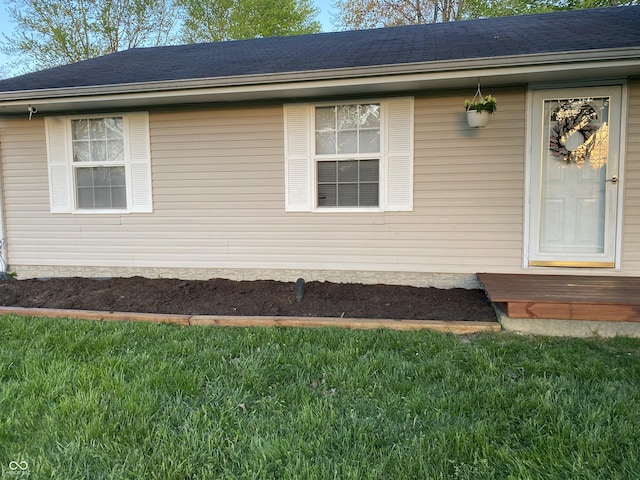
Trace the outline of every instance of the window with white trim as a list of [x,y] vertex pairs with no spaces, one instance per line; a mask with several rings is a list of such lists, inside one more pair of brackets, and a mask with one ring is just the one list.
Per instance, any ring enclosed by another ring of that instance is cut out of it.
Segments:
[[102,118],[84,118],[71,120],[73,178],[75,186],[76,205],[78,209],[126,209],[125,157],[124,152],[124,129],[122,117],[106,117]]
[[152,211],[150,159],[148,114],[143,112],[118,115],[46,117],[46,122],[51,208],[52,213],[123,213]]
[[286,211],[412,211],[413,183],[413,98],[396,98],[386,100],[363,102],[349,102],[329,104],[305,104],[285,105]]
[[314,113],[315,127],[315,156],[317,187],[317,207],[379,207],[380,129],[380,104],[348,104],[344,105],[315,107]]

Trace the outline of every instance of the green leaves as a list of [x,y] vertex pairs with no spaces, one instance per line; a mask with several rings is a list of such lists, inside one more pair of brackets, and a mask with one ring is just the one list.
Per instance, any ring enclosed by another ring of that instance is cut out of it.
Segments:
[[0,47],[4,53],[22,61],[22,69],[31,70],[72,63],[129,48],[162,45],[170,43],[176,22],[176,17],[170,0],[126,0],[115,2],[108,0],[87,1],[83,0],[12,0],[13,7],[8,10],[16,26],[13,36],[5,37]]
[[480,112],[486,111],[492,114],[497,110],[497,102],[495,97],[488,95],[477,101],[469,100],[465,100],[464,105],[466,111],[473,110]]
[[176,3],[182,8],[184,17],[181,39],[187,43],[208,42],[217,41],[316,33],[320,32],[320,25],[315,19],[318,9],[308,0],[179,0]]
[[0,41],[0,50],[14,59],[13,63],[20,73],[72,63],[131,48],[165,45],[178,42],[191,43],[303,34],[320,32],[321,28],[316,18],[318,10],[310,0],[176,0],[123,0],[116,2],[109,0],[11,0],[10,14],[16,27],[13,34]]

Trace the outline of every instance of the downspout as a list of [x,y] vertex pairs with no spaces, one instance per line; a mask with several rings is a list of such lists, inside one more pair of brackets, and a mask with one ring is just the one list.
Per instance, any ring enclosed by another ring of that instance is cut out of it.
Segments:
[[4,164],[2,152],[2,137],[0,134],[0,280],[7,280],[7,255],[6,248],[5,225],[5,218],[4,185],[4,175],[3,168]]

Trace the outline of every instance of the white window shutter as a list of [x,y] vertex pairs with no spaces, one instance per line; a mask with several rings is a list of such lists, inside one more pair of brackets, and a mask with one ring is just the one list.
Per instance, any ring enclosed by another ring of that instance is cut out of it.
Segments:
[[71,213],[73,208],[72,192],[71,187],[71,178],[70,155],[67,128],[68,121],[62,117],[45,117],[45,124],[49,175],[50,209],[51,213]]
[[413,167],[414,133],[414,101],[412,97],[392,99],[385,103],[386,109],[386,156],[387,162],[386,166],[387,192],[385,211],[413,211]]
[[285,210],[290,212],[299,211],[311,211],[312,207],[311,194],[311,123],[310,116],[311,108],[307,105],[284,105],[285,135]]
[[145,213],[149,213],[153,211],[152,204],[152,185],[150,151],[150,140],[148,116],[147,112],[127,114],[125,117],[128,123],[129,156],[130,168],[130,189],[131,193],[130,198],[131,202],[129,212]]

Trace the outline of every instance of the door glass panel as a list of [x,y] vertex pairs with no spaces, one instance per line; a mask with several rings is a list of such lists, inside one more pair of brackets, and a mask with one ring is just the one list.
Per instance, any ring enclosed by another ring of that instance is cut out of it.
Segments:
[[541,168],[541,218],[539,236],[539,249],[540,253],[591,254],[604,253],[605,207],[605,185],[609,152],[609,97],[583,98],[545,100],[543,110],[543,130]]

